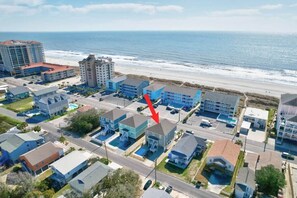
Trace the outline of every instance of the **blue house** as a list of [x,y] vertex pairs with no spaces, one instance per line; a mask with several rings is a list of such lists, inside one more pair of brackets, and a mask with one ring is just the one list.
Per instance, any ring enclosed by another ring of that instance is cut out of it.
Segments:
[[125,76],[121,76],[117,77],[110,79],[106,81],[106,90],[113,92],[117,92],[120,88],[120,84],[121,84],[128,78]]
[[159,100],[157,99],[161,98],[161,95],[165,86],[166,85],[159,84],[155,83],[157,84],[152,84],[148,86],[143,89],[143,95],[148,94],[151,100],[154,101]]
[[127,117],[127,112],[123,110],[117,108],[107,112],[100,116],[100,123],[101,127],[104,127],[104,129],[109,131],[113,131],[113,132],[119,129],[119,122],[123,120]]
[[177,144],[174,146],[168,156],[169,161],[168,162],[180,168],[185,169],[191,161],[195,155],[196,156],[197,156],[203,153],[207,147],[206,140],[195,136],[191,134],[184,134]]
[[163,91],[161,96],[162,104],[167,105],[174,106],[172,107],[180,108],[184,107],[187,108],[191,108],[197,105],[201,100],[201,90],[191,88],[187,88],[175,86],[166,86]]
[[1,143],[0,146],[2,154],[0,158],[0,165],[4,164],[5,163],[15,163],[19,161],[19,157],[25,153],[31,150],[36,148],[45,142],[43,137],[38,134],[39,133],[30,132],[28,133],[23,133],[15,134],[7,139],[7,140]]
[[139,97],[141,96],[143,92],[143,88],[148,86],[149,85],[149,81],[138,79],[127,78],[120,86],[120,92],[124,97],[129,98],[134,98]]
[[84,151],[74,151],[61,158],[55,162],[50,165],[51,169],[52,169],[53,173],[51,177],[54,180],[62,187],[63,186],[77,175],[87,168],[88,160],[92,155],[91,153]]
[[149,148],[149,151],[153,152],[153,153],[158,151],[159,149],[163,151],[165,151],[174,138],[175,134],[175,132],[177,128],[176,124],[175,124],[171,122],[166,119],[164,119],[160,121],[160,123],[154,125],[147,128],[145,132],[146,140],[146,142]]
[[17,86],[19,87],[9,88],[8,89],[5,95],[6,100],[11,102],[26,98],[30,96],[29,91],[30,90],[26,87],[22,86]]
[[147,129],[148,123],[148,119],[146,116],[138,115],[138,114],[131,117],[125,119],[119,123],[119,128],[121,135],[120,141],[126,141],[130,138],[135,139],[135,140],[142,136],[145,132],[146,127]]
[[255,187],[256,187],[255,176],[255,172],[249,168],[247,167],[242,167],[241,169],[240,167],[238,174],[235,185],[235,193],[234,193],[236,198],[250,198],[254,197]]

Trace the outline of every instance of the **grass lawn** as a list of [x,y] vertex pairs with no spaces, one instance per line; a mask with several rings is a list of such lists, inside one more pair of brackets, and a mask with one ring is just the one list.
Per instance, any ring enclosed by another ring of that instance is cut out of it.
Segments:
[[36,178],[38,181],[42,181],[49,177],[53,174],[53,172],[50,168],[41,174]]
[[16,126],[22,122],[17,120],[16,120],[10,117],[3,115],[0,114],[0,134],[4,133],[11,128],[15,126]]
[[33,103],[34,105],[33,98],[31,97],[29,97],[12,103],[4,104],[3,107],[7,109],[11,110],[17,113],[25,111],[27,111],[33,108]]
[[16,164],[13,166],[0,173],[0,176],[3,176],[11,172],[12,172],[13,168],[17,167],[21,167],[21,164],[17,163],[19,164]]
[[203,162],[209,150],[210,146],[208,146],[207,150],[204,152],[202,156],[200,156],[194,157],[186,169],[182,169],[175,166],[169,163],[166,163],[166,159],[168,158],[163,159],[161,163],[157,166],[157,170],[158,170],[165,173],[179,178],[187,182],[191,183],[192,181],[192,180],[200,167],[202,162]]
[[53,198],[56,198],[64,194],[66,191],[71,189],[71,186],[68,184],[65,186],[57,192],[54,194]]
[[236,166],[234,170],[234,171],[230,185],[226,186],[222,191],[222,192],[226,192],[227,194],[232,193],[233,189],[234,189],[234,185],[236,181],[236,179],[239,169],[243,166],[244,162],[244,153],[245,152],[241,151],[240,152]]

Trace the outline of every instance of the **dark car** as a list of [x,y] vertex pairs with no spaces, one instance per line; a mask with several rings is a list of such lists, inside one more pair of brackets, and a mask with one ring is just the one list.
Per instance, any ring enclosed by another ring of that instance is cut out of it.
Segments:
[[33,81],[31,81],[27,84],[33,84]]
[[194,132],[189,130],[186,130],[186,133],[193,134],[194,134]]
[[23,86],[27,86],[26,82],[25,84],[24,82]]
[[158,107],[158,104],[154,104],[153,107],[156,108]]
[[169,194],[172,192],[173,188],[172,186],[169,186],[164,190]]
[[143,190],[147,190],[150,186],[152,184],[152,180],[148,180],[145,184],[143,188]]
[[295,159],[294,156],[286,152],[282,152],[282,155],[281,155],[284,159],[293,160]]
[[237,132],[235,136],[238,137],[240,137],[240,132]]

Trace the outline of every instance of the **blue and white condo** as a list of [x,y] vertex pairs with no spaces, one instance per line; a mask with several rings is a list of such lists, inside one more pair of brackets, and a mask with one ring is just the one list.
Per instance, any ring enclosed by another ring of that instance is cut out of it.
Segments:
[[184,134],[177,144],[174,146],[168,156],[169,162],[169,163],[174,165],[180,168],[185,169],[191,161],[195,155],[196,156],[197,156],[203,153],[207,147],[206,140],[195,136],[191,134]]
[[164,89],[165,85],[160,84],[156,83],[155,83],[153,84],[152,84],[148,86],[143,89],[143,95],[148,94],[150,98],[150,100],[155,101],[161,98],[162,93]]
[[2,154],[0,158],[0,165],[2,165],[6,163],[15,163],[19,161],[19,157],[25,153],[32,150],[36,148],[45,142],[43,137],[38,134],[39,133],[29,132],[30,133],[25,133],[15,134],[7,139],[7,140],[1,143],[0,146]]
[[148,125],[148,118],[145,116],[139,115],[137,114],[133,116],[128,118],[127,118],[119,123],[119,127],[120,133],[121,135],[120,140],[124,142],[129,140],[129,138],[136,140],[144,134],[146,129]]
[[111,78],[113,79],[108,79],[106,82],[106,90],[113,92],[117,92],[120,88],[120,86],[127,78],[127,76],[118,76],[120,77]]
[[107,112],[100,116],[100,126],[104,128],[103,131],[105,133],[117,131],[119,128],[119,122],[123,120],[127,117],[127,112],[123,110],[117,108]]
[[201,100],[201,90],[194,89],[175,86],[166,86],[163,91],[162,96],[161,94],[162,100],[162,104],[171,106],[175,108],[184,108],[182,107],[188,108],[192,108],[198,104]]
[[141,96],[143,92],[143,88],[148,86],[149,85],[149,81],[138,79],[127,78],[120,86],[120,92],[124,97],[129,98],[136,98]]
[[6,91],[5,97],[7,101],[11,102],[19,100],[24,99],[30,96],[29,91],[30,90],[26,87],[20,86],[12,88],[8,88],[7,93]]
[[159,150],[159,149],[163,151],[164,152],[167,148],[174,138],[175,134],[175,132],[177,128],[176,124],[174,124],[166,119],[162,119],[159,123],[147,128],[145,133],[146,137],[146,142],[149,148],[149,151],[153,152],[153,153]]

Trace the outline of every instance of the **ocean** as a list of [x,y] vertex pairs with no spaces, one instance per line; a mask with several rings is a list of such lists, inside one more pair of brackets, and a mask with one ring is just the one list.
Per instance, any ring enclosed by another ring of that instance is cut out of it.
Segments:
[[238,78],[251,79],[260,79],[264,81],[271,81],[286,84],[297,85],[297,34],[275,34],[253,33],[229,32],[127,32],[116,31],[118,32],[63,32],[41,33],[0,33],[0,41],[11,39],[28,40],[36,40],[42,42],[44,45],[46,57],[77,61],[81,60],[91,53],[101,56],[108,56],[112,57],[116,64],[134,65],[156,68],[160,67],[175,70],[189,70],[189,71],[230,76]]

